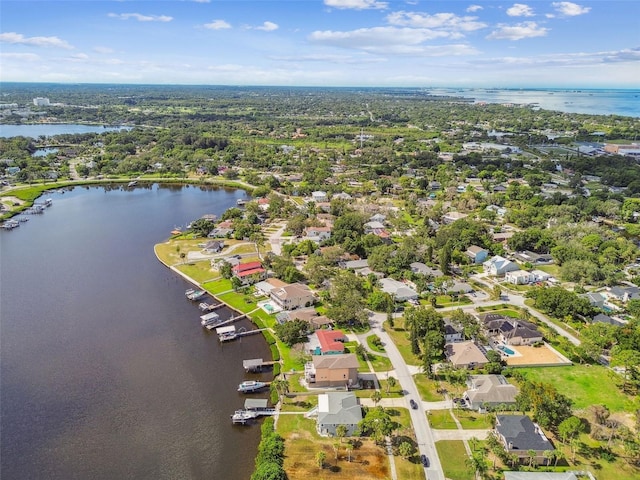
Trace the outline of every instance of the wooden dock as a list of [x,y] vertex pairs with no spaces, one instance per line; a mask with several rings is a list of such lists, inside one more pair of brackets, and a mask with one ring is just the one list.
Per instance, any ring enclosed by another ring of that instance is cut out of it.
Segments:
[[261,358],[258,359],[251,359],[243,360],[243,366],[246,372],[260,372],[265,367],[269,367],[279,362],[273,361],[265,361]]

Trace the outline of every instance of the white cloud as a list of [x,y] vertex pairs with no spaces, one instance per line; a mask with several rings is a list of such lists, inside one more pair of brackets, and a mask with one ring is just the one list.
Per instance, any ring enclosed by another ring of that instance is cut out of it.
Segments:
[[365,28],[352,31],[315,31],[308,38],[313,43],[328,45],[337,47],[364,51],[368,53],[423,56],[463,55],[478,54],[477,50],[467,45],[422,45],[426,41],[444,38],[457,38],[457,35],[448,32],[429,29],[401,28],[390,27],[376,27],[372,28]]
[[67,42],[57,37],[44,37],[40,36],[32,37],[25,37],[24,35],[14,32],[0,33],[0,42],[41,47],[52,47],[68,49],[72,49],[75,48]]
[[324,4],[330,7],[341,9],[353,9],[357,10],[372,9],[385,9],[389,6],[387,2],[381,2],[374,0],[324,0]]
[[552,5],[555,9],[559,13],[564,16],[576,16],[588,13],[591,9],[591,7],[584,7],[575,3],[571,2],[553,2]]
[[211,0],[192,0],[196,3],[210,3]]
[[155,21],[160,22],[169,22],[173,20],[173,17],[168,16],[164,15],[145,15],[137,13],[122,13],[124,14],[109,13],[108,16],[112,18],[116,18],[122,20],[126,20],[133,19],[137,20],[141,22],[153,22]]
[[460,17],[452,13],[439,13],[434,15],[412,12],[399,11],[387,15],[387,21],[393,25],[405,26],[417,28],[430,28],[439,29],[437,28],[465,31],[473,31],[486,27],[486,24],[477,21],[477,17],[469,16]]
[[470,13],[471,13],[483,10],[483,7],[479,5],[471,5],[465,10]]
[[306,54],[308,55],[284,56],[268,56],[271,60],[295,63],[302,62],[335,63],[336,64],[361,64],[380,63],[385,61],[384,59],[368,55],[358,56],[330,54]]
[[269,21],[266,21],[260,26],[254,28],[258,30],[269,31],[273,31],[278,29],[279,27],[278,25],[274,23]]
[[204,27],[210,29],[214,30],[227,29],[231,28],[231,25],[227,22],[223,20],[219,19],[216,19],[211,22],[204,25]]
[[11,59],[22,61],[36,61],[41,60],[41,57],[36,54],[30,53],[0,53],[0,58]]
[[524,4],[520,4],[516,3],[506,11],[507,15],[514,17],[527,17],[534,16],[533,9],[529,6]]
[[524,22],[513,26],[502,24],[498,25],[498,29],[494,31],[486,37],[487,39],[500,40],[504,39],[507,40],[520,40],[525,38],[529,38],[546,36],[548,29],[543,27],[539,27],[535,22]]
[[94,52],[102,54],[110,54],[114,52],[115,51],[111,48],[102,46],[97,46],[93,48],[93,50]]

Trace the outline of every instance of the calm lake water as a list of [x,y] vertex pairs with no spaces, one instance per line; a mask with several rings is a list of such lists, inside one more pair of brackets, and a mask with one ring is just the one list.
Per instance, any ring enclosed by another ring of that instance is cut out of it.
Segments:
[[259,425],[240,427],[231,425],[230,415],[244,404],[245,396],[236,392],[237,384],[246,379],[270,378],[244,374],[242,360],[248,358],[270,358],[265,340],[257,334],[223,346],[199,324],[199,309],[183,296],[188,284],[156,259],[152,245],[166,239],[170,230],[208,213],[220,214],[246,194],[240,191],[154,186],[135,190],[75,187],[72,191],[47,193],[54,205],[15,230],[0,232],[1,333],[0,344],[0,479],[247,479],[252,472],[259,439]]
[[111,131],[132,129],[129,127],[120,126],[114,127],[109,127],[93,125],[75,124],[46,124],[24,125],[2,124],[0,127],[0,137],[6,138],[20,136],[35,138],[42,136],[46,137],[64,134],[102,133]]

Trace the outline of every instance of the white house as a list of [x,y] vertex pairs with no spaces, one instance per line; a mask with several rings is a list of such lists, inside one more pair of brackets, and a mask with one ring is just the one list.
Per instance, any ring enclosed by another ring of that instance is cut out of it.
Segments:
[[325,226],[320,226],[318,227],[307,227],[305,231],[305,237],[310,240],[314,241],[318,243],[327,240],[331,237],[331,227]]
[[327,192],[321,191],[313,191],[311,195],[313,201],[317,203],[321,203],[329,201],[328,200]]
[[506,272],[505,277],[506,281],[515,285],[523,285],[535,282],[536,280],[535,275],[527,271],[521,270],[512,271]]
[[403,283],[399,281],[395,280],[391,278],[382,278],[379,282],[383,291],[392,295],[396,301],[402,302],[409,300],[418,300],[418,293],[414,290]]
[[491,275],[496,276],[504,276],[508,272],[520,270],[519,266],[515,263],[501,256],[496,255],[489,260],[483,263],[484,271]]
[[352,436],[356,430],[359,423],[362,419],[362,411],[355,393],[351,392],[331,392],[318,395],[318,413],[316,429],[319,435],[326,436],[335,436],[337,425],[345,425],[347,428],[347,436]]

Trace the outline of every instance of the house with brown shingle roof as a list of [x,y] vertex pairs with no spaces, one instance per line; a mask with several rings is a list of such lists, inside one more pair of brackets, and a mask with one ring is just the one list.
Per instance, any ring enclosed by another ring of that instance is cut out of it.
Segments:
[[455,367],[468,368],[482,367],[488,363],[488,361],[485,355],[473,341],[466,341],[464,342],[460,342],[448,344],[445,345],[445,353],[448,359]]
[[271,290],[270,296],[273,301],[284,310],[293,310],[298,308],[312,306],[315,302],[315,296],[308,286],[299,283],[295,283]]
[[355,354],[337,354],[339,355],[312,356],[312,362],[305,364],[305,379],[310,387],[353,387],[358,385],[358,375],[357,371],[359,366],[358,360]]

